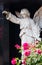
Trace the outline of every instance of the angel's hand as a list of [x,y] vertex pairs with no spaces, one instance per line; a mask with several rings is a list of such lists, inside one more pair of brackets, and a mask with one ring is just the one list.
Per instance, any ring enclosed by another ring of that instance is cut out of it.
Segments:
[[6,11],[3,11],[2,14],[6,14],[6,15],[10,12]]
[[3,11],[2,14],[6,16],[10,15],[9,14],[9,12],[7,11]]
[[15,11],[15,12],[17,16],[17,17],[21,18],[22,17],[20,13],[17,11]]
[[20,13],[16,11],[15,12],[17,16],[21,14]]

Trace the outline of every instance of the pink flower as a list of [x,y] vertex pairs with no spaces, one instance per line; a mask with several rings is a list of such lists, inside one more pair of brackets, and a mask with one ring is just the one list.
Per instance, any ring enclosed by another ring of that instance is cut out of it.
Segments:
[[39,54],[41,54],[42,52],[40,49],[38,49],[34,51],[37,52]]
[[12,58],[11,63],[13,65],[15,65],[17,61],[16,58]]
[[35,44],[38,44],[40,42],[37,40],[36,39]]
[[25,57],[26,56],[29,56],[31,54],[31,50],[28,50],[24,52]]
[[30,48],[35,48],[35,44],[33,45],[34,44],[30,44]]
[[20,46],[17,44],[14,46],[18,49],[20,49]]
[[26,65],[26,64],[25,60],[22,60],[22,64]]
[[24,43],[23,46],[24,51],[25,50],[29,49],[29,47],[30,47],[28,43]]

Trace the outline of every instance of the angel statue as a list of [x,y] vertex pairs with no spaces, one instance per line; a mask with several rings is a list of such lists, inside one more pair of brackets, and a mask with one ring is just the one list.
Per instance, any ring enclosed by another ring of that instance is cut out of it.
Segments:
[[22,9],[19,14],[19,12],[16,12],[17,17],[10,12],[6,11],[1,12],[6,15],[6,19],[16,24],[19,24],[20,26],[20,30],[21,30],[19,35],[21,40],[21,45],[23,45],[25,43],[29,43],[30,44],[35,42],[35,40],[41,41],[41,38],[39,38],[39,34],[40,36],[39,31],[39,27],[36,26],[33,20],[33,19],[30,18],[30,12],[26,9]]
[[42,40],[39,38],[39,28],[35,25],[34,21],[30,18],[30,14],[28,10],[26,9],[22,9],[20,13],[18,12],[16,12],[16,15],[19,17],[17,17],[10,12],[6,11],[1,12],[6,15],[6,19],[12,22],[13,23],[21,25],[20,26],[20,30],[21,30],[19,35],[21,39],[21,44],[23,45],[25,42],[30,43],[34,43],[37,38],[38,41]]

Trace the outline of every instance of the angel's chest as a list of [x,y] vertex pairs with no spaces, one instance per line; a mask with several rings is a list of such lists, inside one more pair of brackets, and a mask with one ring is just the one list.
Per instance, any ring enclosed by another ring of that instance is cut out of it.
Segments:
[[29,20],[21,20],[20,22],[20,26],[24,26],[24,27],[29,25]]

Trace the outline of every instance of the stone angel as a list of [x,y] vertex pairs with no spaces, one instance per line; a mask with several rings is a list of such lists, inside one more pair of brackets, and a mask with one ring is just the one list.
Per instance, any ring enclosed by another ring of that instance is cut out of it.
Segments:
[[[37,26],[35,24],[33,20],[33,19],[30,18],[30,12],[26,9],[22,9],[20,13],[18,12],[16,12],[17,17],[10,12],[6,11],[1,12],[6,15],[6,19],[12,22],[13,23],[21,25],[20,26],[20,34],[19,34],[21,41],[21,46],[25,43],[30,43],[28,44],[35,43],[36,40],[41,41],[41,39],[39,37],[39,31],[37,30],[39,30]],[[24,54],[23,55],[24,51],[22,51],[22,58],[21,56],[23,62],[23,58]]]
[[21,30],[19,35],[21,39],[21,44],[22,46],[25,42],[31,44],[29,43],[34,43],[35,41],[36,40],[41,41],[41,39],[39,37],[39,30],[38,32],[39,29],[35,24],[33,20],[33,19],[30,18],[30,12],[26,9],[22,9],[19,14],[19,12],[16,12],[17,17],[10,12],[6,11],[1,12],[6,15],[6,19],[12,22],[13,23],[21,25],[20,26],[20,30]]

